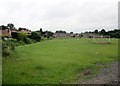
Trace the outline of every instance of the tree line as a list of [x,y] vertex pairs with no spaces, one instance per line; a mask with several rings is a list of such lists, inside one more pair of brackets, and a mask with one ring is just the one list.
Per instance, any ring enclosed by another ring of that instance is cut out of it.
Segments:
[[107,31],[104,29],[103,29],[99,31],[97,29],[92,32],[90,31],[91,32],[86,32],[84,33],[89,33],[102,35],[108,35],[112,38],[120,38],[120,29],[116,29],[108,31]]

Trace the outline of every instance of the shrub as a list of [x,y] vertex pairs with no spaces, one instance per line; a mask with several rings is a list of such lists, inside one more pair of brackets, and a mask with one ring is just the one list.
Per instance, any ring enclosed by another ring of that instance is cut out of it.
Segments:
[[16,40],[20,41],[20,40],[24,42],[25,42],[24,39],[28,36],[24,33],[18,33],[18,39]]
[[22,45],[26,44],[22,41],[17,42],[21,45]]
[[40,33],[34,32],[32,32],[31,35],[31,39],[35,40],[36,41],[40,42],[41,38],[42,37],[38,34]]
[[27,44],[31,44],[32,42],[30,38],[27,38],[31,36],[24,33],[21,33],[13,32],[12,35],[13,38],[17,39],[18,42],[23,45],[26,43]]
[[31,39],[31,34],[28,34],[27,37]]
[[12,37],[12,38],[17,39],[18,37],[18,33],[17,32],[13,32],[11,33]]
[[11,51],[10,47],[7,47],[3,49],[2,52],[2,56],[7,57],[5,56],[10,56],[12,51]]
[[15,43],[10,40],[6,40],[8,41],[3,41],[2,44],[2,56],[7,57],[5,56],[10,56],[11,52],[15,49]]
[[10,40],[5,40],[7,41],[2,42],[2,47],[3,49],[8,47],[12,50],[14,50],[15,46],[15,43]]
[[16,41],[23,41],[24,43],[24,39],[28,36],[24,33],[13,32],[11,33],[12,37],[13,38],[18,40]]
[[3,37],[2,35],[2,40],[5,41],[4,35]]
[[11,39],[12,42],[17,42],[17,40],[15,39]]
[[30,38],[25,37],[24,40],[25,43],[27,44],[31,44],[32,42]]

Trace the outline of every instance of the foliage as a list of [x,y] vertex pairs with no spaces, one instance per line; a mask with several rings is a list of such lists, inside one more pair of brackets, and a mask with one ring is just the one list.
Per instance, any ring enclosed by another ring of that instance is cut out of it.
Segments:
[[99,33],[99,34],[103,35],[107,34],[106,33],[105,29],[102,29]]
[[26,37],[25,36],[24,41],[26,44],[31,44],[32,42],[32,40],[30,38]]
[[0,30],[3,30],[8,29],[7,26],[1,25],[0,28]]
[[42,37],[43,33],[42,28],[40,28],[40,34]]
[[7,28],[12,29],[10,30],[15,29],[14,24],[10,23],[8,25],[7,23]]
[[2,35],[2,40],[5,41],[4,35],[3,37]]
[[17,39],[18,35],[18,33],[17,32],[13,32],[11,33],[12,37],[12,38]]
[[18,28],[19,31],[23,30],[21,29],[23,28]]
[[91,31],[89,32],[85,31],[87,32],[84,32],[88,34],[89,33],[95,34],[94,33],[102,35],[108,35],[112,38],[120,38],[120,29],[116,29],[108,31],[105,31],[105,29],[103,29],[100,31],[96,30],[92,32]]
[[49,38],[53,36],[53,32],[49,31],[45,31],[47,39],[48,38]]
[[18,43],[21,45],[24,45],[25,44],[21,39]]
[[112,38],[120,38],[120,29],[113,29],[115,30],[108,31],[106,34],[110,35]]
[[27,43],[25,44],[31,44],[32,42],[30,39],[30,37],[29,39],[25,33],[12,32],[11,35],[12,33],[12,38],[18,39],[16,40],[18,41],[22,41],[25,42],[21,44]]
[[7,57],[5,56],[10,56],[12,51],[15,49],[15,43],[9,40],[5,40],[7,41],[3,41],[2,44],[2,56]]
[[95,30],[94,33],[98,34],[98,30]]
[[59,30],[61,31],[56,31],[56,33],[66,33],[66,31],[65,31]]
[[73,34],[73,32],[70,32],[70,34]]
[[41,37],[38,32],[32,32],[31,35],[31,39],[35,40],[36,41],[40,42],[41,38]]

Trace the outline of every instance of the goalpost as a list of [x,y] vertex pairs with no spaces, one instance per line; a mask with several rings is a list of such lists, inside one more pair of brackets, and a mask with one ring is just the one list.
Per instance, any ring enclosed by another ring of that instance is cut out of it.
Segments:
[[111,43],[111,39],[109,35],[94,35],[93,38],[93,43],[104,44],[110,44]]

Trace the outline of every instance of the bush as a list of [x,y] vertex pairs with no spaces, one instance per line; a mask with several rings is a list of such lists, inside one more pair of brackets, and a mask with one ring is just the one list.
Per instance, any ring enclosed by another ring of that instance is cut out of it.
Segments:
[[4,35],[3,37],[2,35],[2,40],[5,41]]
[[2,42],[2,48],[7,48],[8,47],[12,50],[16,49],[15,48],[15,43],[10,40],[5,40],[7,41]]
[[22,41],[17,42],[21,45],[22,45],[26,44]]
[[26,37],[24,40],[25,43],[27,44],[31,44],[32,43],[31,39]]
[[30,38],[27,37],[31,37],[31,36],[24,33],[21,33],[13,32],[12,35],[13,38],[17,39],[18,42],[23,45],[26,43],[27,44],[31,44],[32,42]]
[[28,34],[27,37],[31,39],[31,34]]
[[13,32],[11,33],[12,37],[12,38],[17,39],[18,37],[18,33],[17,32]]
[[24,43],[24,39],[28,36],[24,33],[13,32],[11,33],[12,37],[13,38],[18,40],[16,41],[23,41]]
[[31,39],[35,40],[36,41],[40,42],[41,38],[42,37],[38,34],[40,33],[34,32],[32,32],[31,35]]
[[6,47],[8,48],[4,48],[2,51],[2,56],[7,57],[5,56],[10,56],[12,51],[10,48],[11,47]]
[[2,44],[2,56],[7,57],[5,56],[10,56],[11,52],[15,49],[15,43],[10,40],[6,40],[8,41],[3,41]]

